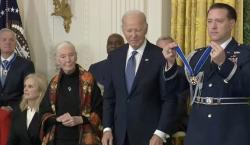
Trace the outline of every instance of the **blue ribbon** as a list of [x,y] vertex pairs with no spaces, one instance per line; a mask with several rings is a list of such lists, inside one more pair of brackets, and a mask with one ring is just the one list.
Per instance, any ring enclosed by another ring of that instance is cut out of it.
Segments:
[[2,61],[2,65],[1,63],[3,69],[9,71],[10,67],[11,67],[13,62],[16,58],[16,54],[14,54],[14,56],[11,60],[7,65],[6,67],[3,63]]
[[175,49],[180,58],[184,64],[186,68],[187,68],[190,75],[193,76],[194,74],[194,73],[186,58],[185,57],[184,53],[183,53],[181,48],[180,47],[176,47],[176,49]]
[[211,47],[208,47],[204,52],[198,61],[194,69],[195,76],[196,75],[200,72],[200,70],[205,63],[209,56],[212,49]]
[[211,47],[208,47],[204,52],[200,58],[195,66],[194,70],[193,70],[185,57],[184,53],[183,53],[181,48],[178,46],[179,47],[175,47],[177,48],[175,49],[180,58],[184,64],[188,71],[191,76],[196,76],[199,72],[202,67],[205,63],[208,58],[210,53],[212,49]]

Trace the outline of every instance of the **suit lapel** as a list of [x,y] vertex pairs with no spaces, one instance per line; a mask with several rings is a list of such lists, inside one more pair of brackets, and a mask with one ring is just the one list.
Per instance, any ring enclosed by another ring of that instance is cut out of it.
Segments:
[[134,91],[140,79],[143,79],[140,77],[144,76],[143,74],[146,70],[147,63],[151,60],[149,58],[150,54],[150,50],[148,44],[149,46],[149,42],[147,42],[146,46],[141,59],[136,75],[132,86],[131,93]]
[[129,45],[128,44],[124,47],[125,48],[121,50],[121,56],[120,54],[121,58],[116,60],[120,60],[120,62],[118,62],[119,66],[120,66],[119,71],[120,75],[119,73],[119,76],[123,76],[121,82],[122,80],[123,88],[125,93],[126,91],[127,95],[128,93],[126,85],[126,77],[125,73],[126,65],[127,52],[128,52]]
[[32,136],[38,135],[34,132],[38,132],[37,128],[39,127],[37,125],[39,121],[38,116],[38,115],[36,112],[33,117],[27,130],[27,135],[28,133],[29,138],[35,138]]
[[30,141],[29,134],[28,136],[27,123],[26,125],[27,119],[27,110],[26,110],[22,112],[22,117],[20,123],[22,125],[20,125],[22,128],[24,134],[24,138],[25,137],[27,141]]
[[16,56],[15,61],[14,59],[13,63],[10,68],[7,74],[3,88],[5,88],[5,86],[7,86],[9,81],[10,81],[14,74],[15,75],[14,73],[13,75],[14,70],[18,64],[18,56]]

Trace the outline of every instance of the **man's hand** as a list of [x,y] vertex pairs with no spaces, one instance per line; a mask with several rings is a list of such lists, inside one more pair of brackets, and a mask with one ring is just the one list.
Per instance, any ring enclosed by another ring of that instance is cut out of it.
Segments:
[[102,141],[102,145],[113,145],[113,136],[111,131],[105,131],[103,134]]
[[78,125],[83,123],[82,117],[80,116],[72,116],[68,113],[66,113],[56,118],[57,122],[61,122],[64,126],[71,127]]
[[175,47],[179,46],[174,42],[171,43],[167,44],[163,49],[163,50],[162,52],[167,62],[166,67],[167,69],[171,68],[174,64],[176,60],[177,55],[175,49]]
[[218,44],[212,41],[211,44],[212,50],[210,54],[211,58],[212,61],[219,66],[223,64],[224,63],[226,58],[224,49]]
[[163,140],[158,136],[154,134],[150,140],[149,145],[163,145]]

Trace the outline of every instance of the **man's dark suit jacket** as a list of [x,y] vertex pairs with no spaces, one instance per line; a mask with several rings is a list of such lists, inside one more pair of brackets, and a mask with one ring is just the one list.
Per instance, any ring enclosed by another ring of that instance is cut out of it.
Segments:
[[36,113],[35,114],[27,130],[27,124],[26,126],[27,119],[26,114],[27,116],[27,110],[26,110],[22,112],[20,110],[16,109],[16,111],[13,116],[12,126],[11,129],[7,145],[41,145],[41,142],[39,138],[39,130],[40,122],[39,115],[40,114]]
[[24,78],[29,74],[34,72],[35,71],[34,66],[32,62],[21,57],[17,56],[8,72],[5,82],[4,87],[0,82],[0,106],[9,106],[14,107],[18,105],[20,100],[23,93],[24,83]]
[[130,94],[128,94],[126,87],[125,74],[126,58],[129,45],[127,44],[111,53],[108,58],[108,74],[107,85],[105,86],[103,112],[103,123],[104,127],[111,127],[114,135],[115,144],[119,145],[123,145],[127,133],[128,141],[133,145],[144,145],[148,144],[156,129],[160,130],[166,133],[170,133],[170,129],[172,126],[172,118],[174,114],[173,110],[175,103],[174,98],[167,96],[163,86],[163,82],[161,77],[163,72],[163,67],[165,64],[165,60],[162,54],[162,49],[148,42],[147,43],[143,55],[140,62]]
[[92,64],[89,68],[89,73],[90,71],[98,83],[101,83],[99,84],[104,85],[106,72],[107,72],[107,59],[106,59],[104,60],[103,60],[94,64]]

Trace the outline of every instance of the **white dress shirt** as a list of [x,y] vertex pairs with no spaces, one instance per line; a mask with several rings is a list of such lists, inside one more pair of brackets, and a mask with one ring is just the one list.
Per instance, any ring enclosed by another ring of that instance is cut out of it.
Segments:
[[[127,63],[132,54],[133,51],[137,51],[137,54],[135,56],[136,64],[135,73],[136,73],[139,67],[140,62],[144,51],[146,46],[147,40],[145,39],[142,45],[137,49],[131,48],[133,47],[129,45],[128,51],[127,52],[126,65],[127,67]],[[126,67],[125,68],[126,70]]]
[[29,126],[34,116],[36,111],[34,111],[36,110],[29,107],[27,109],[27,121],[26,124],[28,129],[29,127]]
[[230,38],[220,45],[224,50],[228,44],[229,44],[232,39],[232,37],[230,37]]

